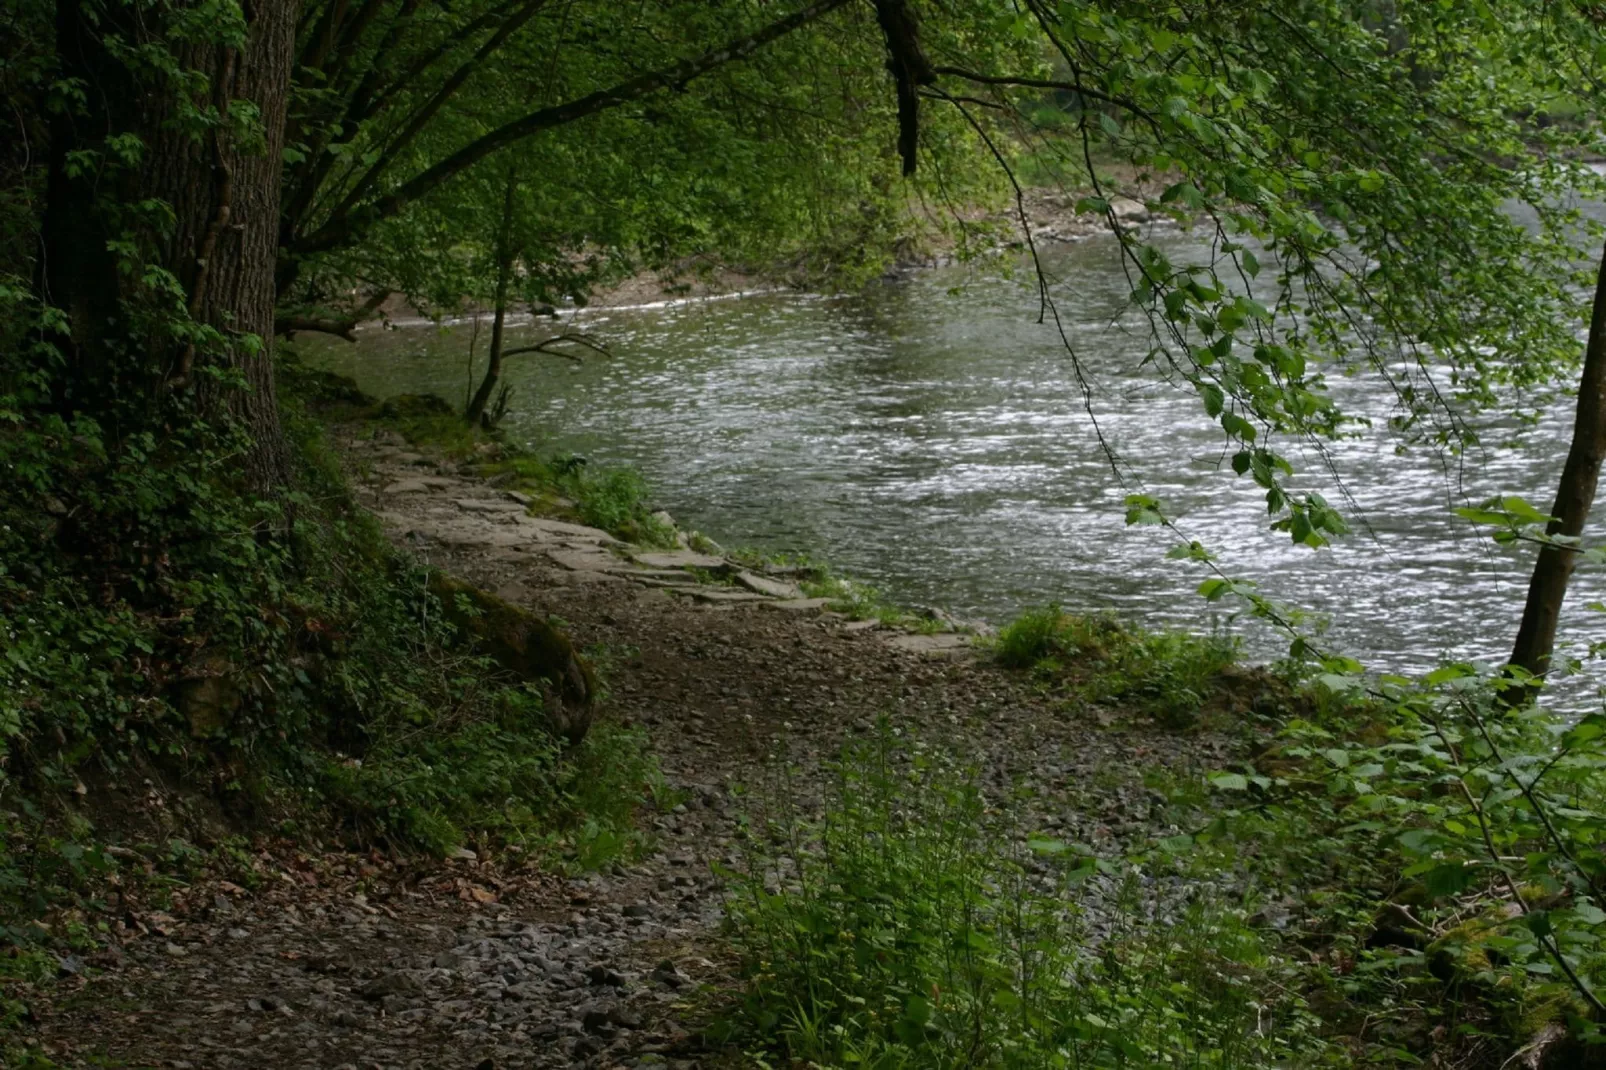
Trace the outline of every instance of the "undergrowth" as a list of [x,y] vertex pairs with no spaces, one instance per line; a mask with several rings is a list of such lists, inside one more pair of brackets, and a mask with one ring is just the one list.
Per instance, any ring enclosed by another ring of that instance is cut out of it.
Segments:
[[[295,376],[284,408],[297,470],[294,491],[278,502],[256,499],[237,482],[244,436],[205,424],[115,435],[90,420],[63,421],[23,389],[0,402],[0,693],[0,939],[10,963],[26,963],[44,931],[34,922],[60,908],[101,916],[97,892],[120,867],[104,845],[150,834],[137,802],[146,783],[175,785],[210,805],[234,829],[297,829],[314,840],[388,845],[398,851],[446,852],[465,842],[520,845],[565,865],[596,866],[639,847],[633,814],[660,782],[641,733],[603,725],[578,747],[561,747],[547,725],[540,692],[479,655],[445,621],[421,568],[394,552],[373,520],[352,501],[317,421],[295,400]],[[184,830],[197,843],[217,836]]]
[[1173,727],[1192,727],[1213,693],[1223,670],[1235,663],[1241,650],[1237,637],[1217,631],[1202,636],[1180,631],[1145,632],[1110,617],[1069,614],[1056,605],[1027,611],[1001,630],[994,641],[995,658],[1005,667],[1030,670],[1046,681],[1072,688],[1084,702],[1115,702],[1135,709]]
[[1225,1068],[1317,1066],[1326,1048],[1313,1034],[1314,1020],[1287,984],[1296,967],[1266,945],[1233,909],[1207,896],[1161,901],[1141,870],[1096,860],[1086,848],[1030,834],[1013,824],[1002,801],[985,798],[975,773],[951,753],[908,744],[884,726],[875,741],[846,750],[821,817],[808,821],[785,807],[758,832],[730,900],[731,929],[745,968],[746,989],[724,1028],[764,1066],[912,1068],[1138,1067],[1165,1066]]

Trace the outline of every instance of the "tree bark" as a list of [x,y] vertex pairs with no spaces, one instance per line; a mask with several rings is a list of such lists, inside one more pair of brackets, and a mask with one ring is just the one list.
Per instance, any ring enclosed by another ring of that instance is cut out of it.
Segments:
[[[160,417],[168,403],[188,394],[206,418],[240,420],[253,440],[243,471],[254,491],[276,495],[288,483],[289,467],[273,380],[274,286],[281,163],[297,9],[297,0],[258,0],[244,8],[249,32],[239,50],[214,42],[166,43],[173,39],[131,4],[59,0],[58,47],[64,76],[81,78],[93,88],[84,108],[58,119],[52,129],[52,163],[43,230],[42,295],[70,316],[70,335],[64,342],[68,365],[62,396],[66,408],[99,417],[116,410],[125,419]],[[131,42],[171,47],[181,67],[208,75],[212,98],[194,103],[215,108],[222,120],[199,136],[177,119],[181,105],[172,86],[135,78],[106,46],[109,33]],[[119,271],[121,257],[106,245],[128,232],[127,206],[162,201],[172,211],[171,227],[139,229],[141,272]],[[106,151],[109,137],[135,135],[144,146],[136,165],[74,175],[69,165],[72,153]],[[143,279],[151,267],[167,271],[185,291],[180,313]],[[221,344],[198,344],[172,329],[184,317],[220,332]],[[261,139],[235,137],[230,105],[237,113],[255,110]],[[99,181],[108,173],[116,175],[116,189],[106,189]]]
[[[1581,536],[1596,495],[1600,473],[1606,457],[1606,251],[1603,251],[1594,298],[1571,444],[1551,513],[1555,519],[1546,527],[1549,535],[1573,538]],[[1549,544],[1541,547],[1532,576],[1510,664],[1538,677],[1550,669],[1561,608],[1579,552]]]
[[505,316],[514,258],[512,236],[514,198],[517,181],[516,172],[510,168],[507,179],[502,216],[497,239],[497,277],[493,321],[486,372],[479,387],[465,410],[465,420],[472,425],[480,421],[501,374]]

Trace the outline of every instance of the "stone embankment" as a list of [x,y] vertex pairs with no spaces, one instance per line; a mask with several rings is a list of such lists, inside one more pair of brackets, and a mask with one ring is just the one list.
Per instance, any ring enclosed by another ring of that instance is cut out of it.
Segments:
[[[964,656],[973,650],[973,635],[958,622],[934,615],[935,627],[913,631],[883,628],[878,620],[851,621],[829,610],[829,597],[806,597],[798,581],[810,571],[797,566],[744,565],[721,555],[692,549],[682,534],[673,550],[628,544],[599,529],[531,514],[532,498],[516,490],[500,490],[475,477],[456,474],[411,449],[399,435],[383,432],[364,449],[369,463],[361,493],[390,531],[402,540],[479,553],[488,561],[516,567],[524,583],[561,587],[605,583],[630,583],[702,605],[727,606],[754,604],[780,612],[824,616],[851,631],[881,630],[888,645],[920,654]],[[527,599],[527,591],[517,583],[500,585],[495,594],[515,603]]]

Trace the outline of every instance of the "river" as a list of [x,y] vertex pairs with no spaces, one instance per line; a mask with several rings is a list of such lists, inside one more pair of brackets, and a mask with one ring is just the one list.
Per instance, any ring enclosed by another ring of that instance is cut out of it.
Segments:
[[[542,355],[512,357],[507,379],[516,389],[504,427],[514,442],[542,453],[578,453],[595,465],[634,465],[679,522],[729,546],[805,552],[907,604],[929,604],[999,624],[1029,605],[1057,602],[1074,611],[1108,610],[1148,627],[1235,628],[1260,658],[1279,655],[1286,640],[1197,596],[1201,567],[1164,558],[1173,541],[1162,530],[1125,526],[1123,498],[1136,490],[1158,496],[1188,534],[1218,554],[1227,572],[1257,581],[1267,593],[1331,620],[1324,641],[1379,671],[1420,673],[1442,660],[1500,660],[1509,648],[1523,600],[1529,553],[1502,549],[1450,511],[1497,493],[1518,493],[1545,509],[1564,458],[1571,410],[1551,414],[1517,445],[1487,446],[1460,465],[1423,448],[1400,453],[1387,425],[1393,397],[1373,376],[1334,377],[1333,391],[1348,412],[1373,417],[1373,430],[1328,445],[1332,472],[1311,448],[1285,442],[1301,480],[1344,508],[1356,532],[1317,552],[1267,530],[1262,492],[1231,470],[1223,436],[1188,386],[1162,383],[1140,363],[1149,349],[1146,320],[1130,304],[1114,240],[1096,238],[1045,253],[1067,333],[1089,374],[1097,423],[1123,465],[1122,482],[1111,472],[1053,326],[1036,323],[1037,297],[1024,280],[957,267],[926,272],[846,297],[782,294],[569,314],[564,323],[604,339],[614,355],[575,365]],[[371,394],[431,391],[462,404],[470,327],[363,330],[356,345],[311,335],[296,344],[309,362],[352,376]],[[1574,644],[1606,639],[1606,616],[1583,608],[1606,597],[1600,571],[1577,577],[1562,630]],[[1156,238],[1177,262],[1203,253],[1198,238],[1173,230]],[[511,346],[553,333],[545,321],[513,330]]]

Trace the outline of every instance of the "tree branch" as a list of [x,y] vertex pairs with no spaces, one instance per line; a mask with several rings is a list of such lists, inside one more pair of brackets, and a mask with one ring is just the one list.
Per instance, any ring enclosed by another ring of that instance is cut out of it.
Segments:
[[933,67],[934,74],[949,76],[984,85],[1045,89],[1069,92],[1118,107],[1142,118],[1153,126],[1156,122],[1152,114],[1134,101],[1089,88],[1076,82],[1009,76],[999,76],[985,75],[962,68],[948,65]]
[[401,185],[395,191],[371,205],[340,212],[291,248],[292,255],[304,255],[327,251],[353,241],[376,222],[393,217],[449,179],[501,149],[533,135],[621,105],[669,87],[682,85],[723,65],[741,59],[766,44],[846,4],[850,0],[816,0],[803,9],[704,54],[565,103],[534,112],[485,134]]
[[508,357],[536,352],[559,356],[577,363],[584,362],[581,356],[553,347],[560,343],[571,343],[580,345],[605,357],[612,357],[611,352],[601,343],[580,332],[566,332],[531,345],[505,350],[502,355]]
[[307,316],[280,316],[275,319],[274,328],[276,336],[287,337],[298,331],[305,331],[330,334],[344,339],[349,342],[356,342],[355,328],[370,317],[394,291],[387,289],[381,289],[371,296],[349,317],[338,319]]
[[402,131],[379,152],[379,158],[354,186],[334,212],[337,217],[350,213],[378,181],[383,172],[405,146],[412,141],[472,74],[514,33],[528,22],[544,5],[545,0],[528,0],[484,42],[471,58],[462,63],[411,117]]

